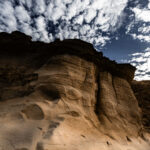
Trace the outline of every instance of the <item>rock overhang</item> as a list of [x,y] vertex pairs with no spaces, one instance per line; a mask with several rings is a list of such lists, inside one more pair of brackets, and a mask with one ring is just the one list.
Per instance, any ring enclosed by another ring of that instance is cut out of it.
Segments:
[[6,57],[10,56],[26,58],[24,57],[32,57],[32,62],[36,61],[36,62],[39,66],[43,64],[42,63],[46,62],[49,58],[58,55],[65,55],[65,54],[77,56],[86,60],[95,63],[99,71],[108,71],[114,75],[120,76],[120,77],[124,78],[130,82],[133,80],[134,74],[136,68],[129,64],[119,64],[114,61],[109,60],[107,57],[103,56],[103,53],[95,50],[92,44],[86,42],[78,39],[67,39],[62,41],[58,40],[55,41],[51,43],[35,42],[33,42],[31,37],[26,35],[25,34],[18,31],[15,31],[10,34],[8,33],[0,33],[0,48],[1,46],[0,56],[1,58],[6,56]]

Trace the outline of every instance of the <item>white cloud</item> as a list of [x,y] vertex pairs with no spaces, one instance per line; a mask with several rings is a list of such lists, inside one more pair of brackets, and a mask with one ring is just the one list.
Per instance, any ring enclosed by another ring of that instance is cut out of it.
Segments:
[[130,63],[137,68],[136,72],[135,73],[135,79],[138,80],[150,80],[150,48],[148,48],[143,51],[144,52],[138,53],[134,53],[130,55],[131,59],[129,62]]
[[140,41],[144,42],[147,41],[145,42],[150,42],[150,36],[149,35],[141,34],[143,33],[139,34],[129,34],[135,39],[139,39]]
[[146,9],[134,8],[132,10],[135,14],[137,20],[143,21],[146,22],[150,22],[150,10],[145,8]]
[[18,7],[15,7],[14,11],[16,11],[14,13],[16,14],[14,14],[18,20],[22,22],[26,22],[29,23],[30,21],[30,17],[28,13],[24,8],[25,7],[20,6],[16,6]]
[[[130,20],[132,17],[132,20],[127,27],[127,32],[125,32],[133,37],[133,39],[137,39],[143,42],[149,43],[150,41],[150,5],[150,0],[149,1],[149,3],[143,7],[139,1],[137,1],[137,3],[135,7],[130,9],[132,13],[130,16]],[[135,73],[135,79],[138,80],[150,80],[150,48],[146,48],[143,52],[136,53],[132,53],[134,54],[130,55],[130,60],[126,62],[132,63],[131,64],[137,68],[136,72]]]
[[84,15],[81,15],[77,16],[74,20],[75,25],[77,23],[78,24],[82,24],[84,19],[83,16]]
[[97,12],[93,9],[91,8],[89,8],[85,10],[84,18],[87,23],[90,23],[95,17]]
[[142,25],[144,26],[142,26],[138,28],[138,32],[144,34],[150,33],[150,26]]
[[49,42],[50,42],[48,36],[48,34],[45,28],[46,28],[45,20],[44,17],[40,16],[41,17],[38,17],[35,21],[37,29],[36,31],[35,29],[36,35],[38,34],[37,38],[35,35],[34,37],[34,33],[33,35],[34,39],[38,39],[42,41]]
[[150,9],[150,2],[149,0],[148,9]]
[[18,20],[17,28],[16,26],[17,30],[20,30],[25,33],[29,35],[33,34],[32,33],[32,28],[30,26],[31,19],[28,13],[24,8],[25,7],[20,6],[16,6],[18,7],[15,7],[14,12],[14,17],[15,15],[17,22]]
[[129,9],[132,11],[133,15],[130,17],[134,18],[133,21],[130,22],[127,28],[127,34],[131,35],[134,39],[138,39],[143,42],[150,42],[150,35],[149,37],[150,33],[150,0],[149,3],[143,8],[139,6],[141,5],[137,5],[136,7]]
[[[125,7],[126,7],[128,0],[68,0],[34,0],[36,1],[28,0],[18,0],[18,5],[16,6],[13,0],[6,0],[4,1],[0,1],[0,32],[4,31],[9,32],[16,30],[23,32],[32,36],[34,40],[41,40],[47,42],[54,40],[56,38],[64,39],[69,38],[75,38],[82,39],[88,42],[94,43],[96,45],[105,45],[108,40],[111,40],[107,34],[108,33],[116,31],[122,23],[123,13]],[[105,32],[106,34],[104,37],[101,32]]]
[[17,29],[17,25],[15,16],[14,15],[14,9],[11,2],[7,1],[4,1],[0,2],[0,25],[1,23],[0,28],[1,33],[2,31],[7,32],[12,32],[12,31]]

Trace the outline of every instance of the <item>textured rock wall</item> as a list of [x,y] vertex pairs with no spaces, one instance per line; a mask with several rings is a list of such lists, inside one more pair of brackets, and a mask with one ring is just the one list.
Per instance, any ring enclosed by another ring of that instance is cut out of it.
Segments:
[[142,124],[144,125],[144,129],[149,132],[150,132],[150,81],[133,81],[131,85],[137,99],[140,107],[142,111]]
[[[119,137],[124,138],[126,134],[126,136],[138,136],[141,126],[141,122],[140,109],[139,109],[137,101],[133,93],[129,83],[124,79],[116,76],[112,76],[109,72],[100,72],[100,78],[99,82],[100,86],[99,107],[100,108],[99,113],[99,117],[100,121],[104,124],[104,128],[106,128],[108,133],[113,133],[116,134],[117,132]],[[123,134],[124,137],[120,137]]]
[[141,111],[138,106],[138,104],[130,85],[134,75],[135,68],[128,64],[118,64],[102,56],[102,53],[96,52],[90,44],[79,40],[67,40],[62,42],[58,41],[50,44],[46,44],[38,42],[31,42],[29,37],[17,32],[10,35],[5,33],[0,34],[0,45],[1,49],[0,54],[0,122],[1,126],[0,131],[0,150],[80,150],[84,149],[91,150],[139,150],[149,150],[149,145],[148,136],[143,133],[141,121]]
[[[85,60],[75,56],[65,55],[58,56],[52,57],[43,66],[38,69],[34,71],[34,74],[38,74],[38,78],[24,85],[13,85],[9,87],[10,91],[4,91],[3,96],[0,105],[1,114],[0,121],[2,125],[0,131],[1,135],[3,135],[0,139],[0,148],[3,149],[7,148],[7,150],[24,148],[29,149],[43,150],[46,149],[76,149],[77,145],[79,145],[78,149],[86,147],[88,141],[92,142],[98,138],[99,139],[101,134],[98,132],[98,128],[99,122],[97,117],[94,111],[96,102],[97,91],[96,72],[96,68],[94,64]],[[11,91],[16,88],[16,92],[20,93],[20,87],[25,90],[24,87],[28,85],[33,87],[33,91],[25,95],[17,95]],[[25,75],[24,77],[23,82],[25,79]],[[13,70],[8,71],[12,72]]]

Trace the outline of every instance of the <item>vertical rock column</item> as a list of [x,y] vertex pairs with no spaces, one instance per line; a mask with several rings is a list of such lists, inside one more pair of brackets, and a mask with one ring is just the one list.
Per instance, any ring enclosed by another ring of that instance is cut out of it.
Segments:
[[140,115],[140,110],[138,106],[138,103],[135,97],[128,81],[120,77],[114,76],[111,73],[107,72],[100,72],[99,79],[99,84],[100,92],[98,100],[99,109],[98,112],[98,116],[101,123],[104,129],[104,132],[116,138],[118,134],[119,137],[126,137],[126,135],[131,136],[138,136],[139,132],[141,128]]

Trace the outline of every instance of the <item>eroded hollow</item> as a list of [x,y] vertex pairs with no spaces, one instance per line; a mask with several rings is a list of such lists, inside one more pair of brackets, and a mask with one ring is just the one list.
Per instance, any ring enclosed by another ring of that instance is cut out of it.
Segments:
[[40,120],[44,119],[44,115],[43,111],[39,106],[35,104],[32,104],[28,106],[23,110],[22,111],[26,116],[28,119],[33,120]]
[[54,101],[60,99],[60,94],[58,90],[59,89],[57,89],[53,86],[43,86],[39,87],[40,92],[43,97],[49,100]]

